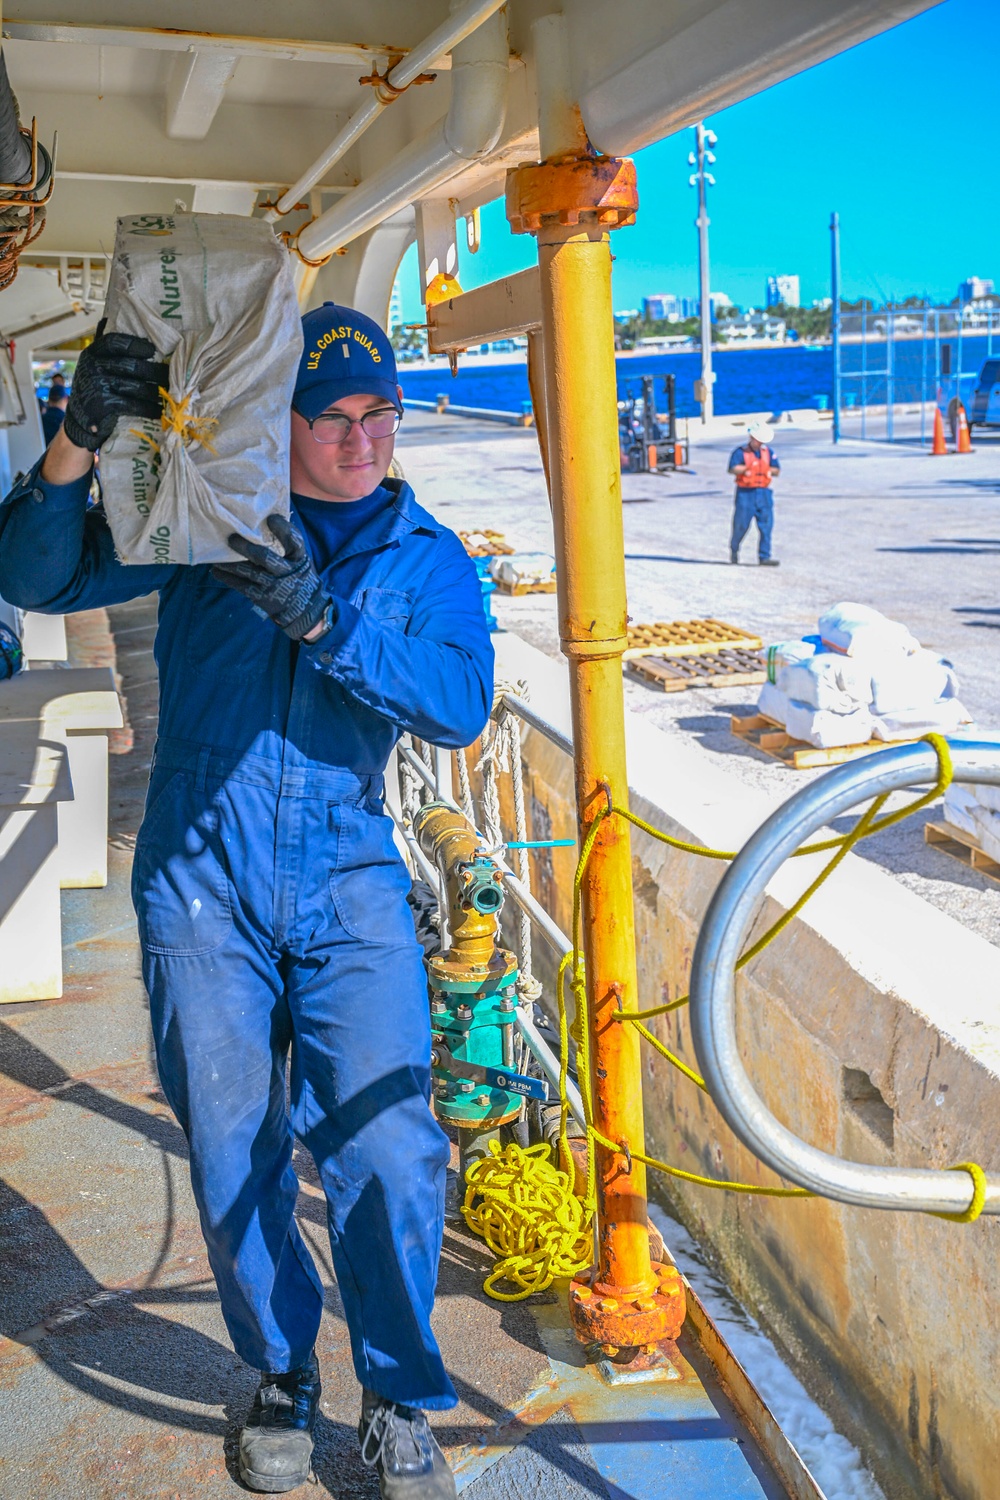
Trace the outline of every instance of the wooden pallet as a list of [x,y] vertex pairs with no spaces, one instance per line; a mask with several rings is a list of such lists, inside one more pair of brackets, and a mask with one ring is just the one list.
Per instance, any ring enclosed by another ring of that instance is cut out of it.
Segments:
[[928,823],[924,825],[924,836],[926,844],[935,846],[1000,887],[1000,863],[992,859],[978,844],[973,836],[946,822],[940,824]]
[[706,653],[668,658],[645,655],[629,660],[625,666],[628,674],[646,685],[667,692],[675,692],[691,688],[719,688],[763,684],[767,679],[766,665],[760,652],[738,649],[725,649]]
[[633,659],[640,656],[677,657],[734,649],[759,650],[763,644],[761,638],[729,623],[712,618],[633,625],[628,628],[628,646],[624,654],[625,659]]
[[836,765],[887,748],[892,744],[909,743],[913,741],[885,741],[871,740],[862,744],[825,748],[818,748],[791,737],[780,723],[758,713],[749,715],[737,714],[731,715],[731,732],[736,737],[796,770]]
[[530,594],[554,594],[557,589],[556,579],[553,575],[550,579],[517,581],[509,583],[501,579],[495,580],[497,592],[509,596],[522,596]]
[[468,555],[473,558],[486,556],[513,555],[516,549],[507,542],[503,533],[486,528],[471,530],[460,530],[458,535]]

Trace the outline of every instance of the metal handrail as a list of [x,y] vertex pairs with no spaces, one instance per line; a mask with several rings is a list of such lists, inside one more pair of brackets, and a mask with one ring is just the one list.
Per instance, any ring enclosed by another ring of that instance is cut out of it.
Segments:
[[565,752],[572,757],[574,753],[573,739],[555,727],[524,699],[510,692],[504,692],[503,697],[504,705],[513,713]]
[[[940,768],[933,746],[921,741],[882,752],[837,767],[794,795],[759,828],[729,867],[710,904],[696,944],[690,990],[692,1034],[697,1055],[710,1095],[731,1129],[752,1152],[785,1179],[828,1198],[866,1207],[954,1214],[968,1210],[973,1199],[969,1175],[961,1171],[883,1167],[843,1160],[804,1142],[775,1118],[757,1093],[742,1062],[736,1031],[734,996],[734,969],[768,882],[798,847],[819,829],[866,799],[920,784],[933,784]],[[1000,784],[1000,745],[969,741],[949,741],[955,782]],[[987,1176],[984,1213],[1000,1214],[1000,1176]]]

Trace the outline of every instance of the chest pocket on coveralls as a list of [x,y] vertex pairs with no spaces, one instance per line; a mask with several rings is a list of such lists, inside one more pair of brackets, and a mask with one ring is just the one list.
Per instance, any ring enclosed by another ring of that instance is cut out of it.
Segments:
[[193,776],[183,770],[170,775],[149,805],[136,842],[132,878],[132,893],[142,945],[147,952],[174,957],[198,957],[212,952],[224,942],[233,926],[226,871],[223,864],[219,809],[203,793],[195,794]]
[[351,602],[364,613],[403,632],[409,621],[412,605],[412,596],[405,591],[371,586],[360,591],[353,598]]
[[339,804],[331,809],[337,828],[336,863],[329,877],[329,889],[338,921],[348,935],[363,942],[381,945],[397,945],[415,942],[415,930],[406,897],[411,885],[410,877],[394,844],[392,819],[380,811],[369,811],[362,807]]

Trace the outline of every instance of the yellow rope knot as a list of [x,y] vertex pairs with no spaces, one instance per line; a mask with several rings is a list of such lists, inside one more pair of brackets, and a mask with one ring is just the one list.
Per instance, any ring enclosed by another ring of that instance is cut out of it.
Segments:
[[[216,450],[210,440],[210,436],[218,425],[217,418],[194,416],[189,410],[192,392],[178,400],[166,389],[160,386],[159,393],[164,401],[164,408],[160,420],[163,433],[177,432],[185,446],[197,443],[215,456]],[[130,433],[148,444],[156,452],[160,452],[160,444],[148,434],[136,429],[129,429]]]
[[[569,1277],[591,1264],[590,1214],[572,1190],[572,1177],[550,1164],[550,1148],[544,1144],[524,1149],[513,1143],[502,1149],[496,1141],[489,1142],[491,1155],[471,1165],[466,1172],[466,1193],[461,1213],[470,1229],[484,1239],[497,1261],[484,1283],[484,1292],[498,1300],[514,1302],[547,1288],[556,1277]],[[496,1290],[499,1281],[507,1281],[519,1289],[513,1293]]]
[[957,1223],[971,1223],[976,1221],[982,1213],[986,1201],[987,1183],[986,1172],[975,1162],[959,1163],[947,1170],[964,1171],[970,1175],[973,1185],[973,1197],[967,1209],[958,1213],[939,1212],[931,1215]]

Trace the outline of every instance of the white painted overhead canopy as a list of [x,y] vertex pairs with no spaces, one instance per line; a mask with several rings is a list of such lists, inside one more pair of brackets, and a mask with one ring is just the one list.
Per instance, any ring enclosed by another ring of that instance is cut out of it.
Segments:
[[[414,200],[449,199],[463,213],[502,193],[506,168],[539,155],[533,22],[558,9],[565,15],[573,86],[591,141],[602,152],[626,154],[930,7],[933,0],[575,0],[510,0],[498,16],[473,0],[253,0],[114,0],[10,0],[3,10],[4,51],[25,124],[35,114],[43,141],[59,130],[58,176],[44,235],[25,259],[58,268],[58,258],[105,257],[111,248],[118,214],[172,211],[177,203],[204,211],[263,212],[331,150],[348,121],[374,97],[362,75],[385,74],[438,33],[458,38],[426,68],[432,76],[378,109],[303,195],[308,209],[284,221],[293,228],[319,216],[307,238],[312,256],[347,247],[320,274],[314,296],[365,297],[368,310],[384,315],[395,264],[414,234]],[[505,20],[508,33],[506,84],[485,83]],[[463,57],[485,80],[453,101],[452,80],[464,78]],[[8,324],[18,283],[0,295],[0,331]],[[489,98],[494,129],[476,119],[473,104]]]

